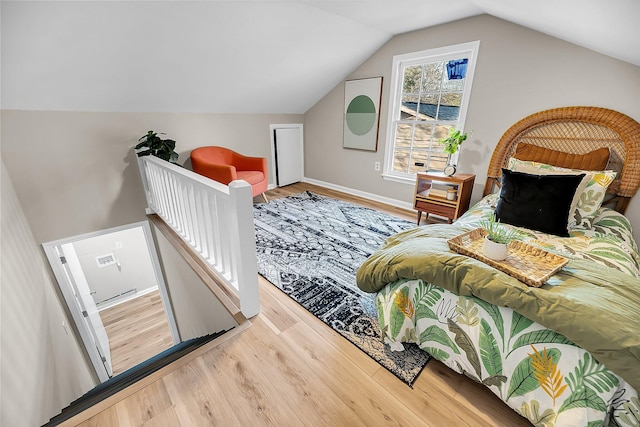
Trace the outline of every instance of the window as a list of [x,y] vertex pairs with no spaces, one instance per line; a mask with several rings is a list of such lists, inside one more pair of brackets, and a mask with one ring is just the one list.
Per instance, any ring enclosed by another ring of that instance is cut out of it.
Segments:
[[[447,163],[447,155],[444,151],[444,146],[439,143],[440,138],[446,137],[451,126],[463,131],[479,41],[453,46],[394,56],[391,84],[390,102],[385,159],[385,178],[414,182],[416,172],[429,171],[442,171]],[[457,162],[457,153],[452,160]]]

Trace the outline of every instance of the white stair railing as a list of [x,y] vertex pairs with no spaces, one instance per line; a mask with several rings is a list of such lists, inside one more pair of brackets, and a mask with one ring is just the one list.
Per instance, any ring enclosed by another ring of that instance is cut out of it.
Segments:
[[227,186],[153,156],[138,157],[139,165],[148,206],[146,214],[157,214],[196,252],[200,255],[237,294],[240,301],[240,310],[247,319],[254,316],[260,312],[255,235],[251,186],[243,180],[233,181]]

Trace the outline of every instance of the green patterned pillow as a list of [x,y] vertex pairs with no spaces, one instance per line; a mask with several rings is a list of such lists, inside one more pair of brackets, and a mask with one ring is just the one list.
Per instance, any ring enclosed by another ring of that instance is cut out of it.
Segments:
[[613,170],[597,171],[587,171],[572,169],[568,169],[531,161],[522,161],[511,157],[508,164],[508,169],[519,172],[542,175],[556,174],[560,175],[565,174],[570,174],[575,175],[584,173],[585,176],[579,185],[572,201],[570,212],[574,212],[569,217],[568,228],[578,227],[585,228],[591,228],[593,220],[605,197],[607,188],[615,178],[617,173]]

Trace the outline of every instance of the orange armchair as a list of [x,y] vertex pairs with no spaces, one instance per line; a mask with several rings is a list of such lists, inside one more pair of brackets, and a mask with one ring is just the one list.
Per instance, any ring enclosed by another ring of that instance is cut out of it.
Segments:
[[261,194],[266,203],[267,199],[264,193],[267,189],[268,181],[266,158],[244,156],[229,149],[223,147],[213,146],[195,148],[190,155],[193,171],[223,184],[228,185],[231,181],[240,179],[246,181],[251,185],[253,198]]

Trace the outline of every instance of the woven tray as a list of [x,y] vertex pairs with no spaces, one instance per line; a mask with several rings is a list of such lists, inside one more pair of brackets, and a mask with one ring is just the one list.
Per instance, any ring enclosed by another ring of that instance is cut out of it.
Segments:
[[553,275],[568,263],[568,259],[517,240],[511,241],[509,245],[509,251],[506,259],[502,261],[494,261],[484,256],[482,248],[486,232],[482,227],[448,240],[449,247],[456,252],[472,257],[481,261],[516,278],[529,286],[540,287]]

